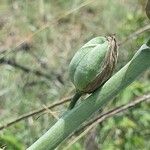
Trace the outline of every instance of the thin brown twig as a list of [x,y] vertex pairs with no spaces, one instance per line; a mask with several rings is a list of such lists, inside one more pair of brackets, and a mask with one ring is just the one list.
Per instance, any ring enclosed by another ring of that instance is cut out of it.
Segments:
[[45,105],[42,106],[45,108],[46,113],[48,113],[52,116],[57,120],[59,120],[59,117],[54,113],[56,112],[54,112],[49,108]]
[[[78,135],[79,136],[75,137],[75,139],[70,142],[69,142],[68,146],[65,147],[65,150],[66,150],[77,141],[84,136],[94,127],[98,124],[101,123],[107,119],[116,115],[117,115],[117,114],[129,109],[134,107],[143,102],[148,101],[149,103],[150,99],[150,94],[146,94],[148,95],[144,95],[140,97],[136,98],[137,99],[128,103],[115,108],[100,115],[88,122],[71,135],[69,138],[70,140],[70,137],[74,135]],[[80,132],[83,131],[82,133]]]
[[[0,64],[7,64],[13,67],[21,70],[25,72],[26,73],[31,73],[36,75],[37,76],[43,77],[50,80],[51,78],[52,80],[52,75],[57,77],[56,78],[59,76],[54,74],[55,73],[51,73],[51,77],[50,75],[40,71],[41,70],[37,70],[29,68],[18,63],[9,59],[1,58],[0,59]],[[57,79],[61,84],[63,84],[63,82]]]
[[121,112],[129,108],[133,107],[138,104],[142,102],[147,101],[149,98],[150,100],[150,94],[146,94],[148,95],[139,96],[141,97],[135,98],[137,99],[128,103],[115,108],[107,112],[105,112],[102,114],[101,114],[87,123],[81,128],[76,132],[78,132],[84,129],[92,124],[98,120],[101,119],[102,121],[109,117],[111,117],[111,116]]
[[129,35],[123,40],[118,43],[119,46],[124,44],[128,41],[136,37],[146,31],[150,30],[150,24],[148,24],[144,26],[135,31]]
[[47,109],[43,108],[29,112],[29,113],[24,114],[17,118],[9,122],[4,125],[0,126],[0,130],[2,130],[16,123],[32,116],[36,115],[45,111],[48,109],[51,109],[55,107],[63,104],[69,102],[72,98],[72,96],[68,97],[67,97],[63,99],[62,100],[48,106],[47,105]]

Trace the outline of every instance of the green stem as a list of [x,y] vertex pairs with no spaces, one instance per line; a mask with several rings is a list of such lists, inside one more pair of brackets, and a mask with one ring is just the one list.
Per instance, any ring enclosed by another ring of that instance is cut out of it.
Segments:
[[81,97],[82,93],[77,91],[72,99],[68,108],[68,110],[69,110],[73,109],[76,103],[79,99]]
[[130,84],[142,73],[149,67],[150,67],[150,47],[144,46],[145,44],[138,51],[134,56],[130,62],[129,62],[121,69],[114,75],[102,86],[100,90],[99,89],[97,90],[76,107],[75,108],[71,110],[66,112],[66,114],[59,119],[50,129],[33,144],[26,150],[51,150],[55,149],[58,145],[59,144],[74,131],[85,121],[96,111],[100,109],[106,105],[109,101]]

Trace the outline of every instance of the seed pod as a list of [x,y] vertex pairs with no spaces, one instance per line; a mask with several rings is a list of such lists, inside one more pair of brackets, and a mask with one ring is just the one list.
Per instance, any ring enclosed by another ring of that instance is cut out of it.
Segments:
[[69,74],[72,81],[75,86],[77,91],[79,91],[83,93],[90,93],[94,91],[105,83],[111,76],[115,67],[117,60],[117,54],[118,56],[117,50],[117,46],[116,41],[114,36],[110,36],[106,37],[97,37],[91,40],[78,50],[71,61],[69,67]]

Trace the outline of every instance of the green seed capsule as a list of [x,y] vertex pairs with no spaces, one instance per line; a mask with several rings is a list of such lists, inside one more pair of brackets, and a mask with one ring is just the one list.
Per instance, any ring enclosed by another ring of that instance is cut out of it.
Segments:
[[94,91],[99,87],[103,85],[111,76],[115,67],[117,59],[117,46],[116,41],[114,36],[110,36],[108,37],[97,37],[91,40],[79,49],[71,61],[69,67],[69,74],[72,81],[76,88],[76,90],[85,93],[90,93]]

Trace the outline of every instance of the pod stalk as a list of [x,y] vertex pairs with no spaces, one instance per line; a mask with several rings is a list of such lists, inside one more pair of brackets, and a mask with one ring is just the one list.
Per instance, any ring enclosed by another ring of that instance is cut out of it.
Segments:
[[82,93],[78,91],[77,91],[72,99],[68,108],[68,110],[69,110],[73,109],[76,103],[82,95]]

